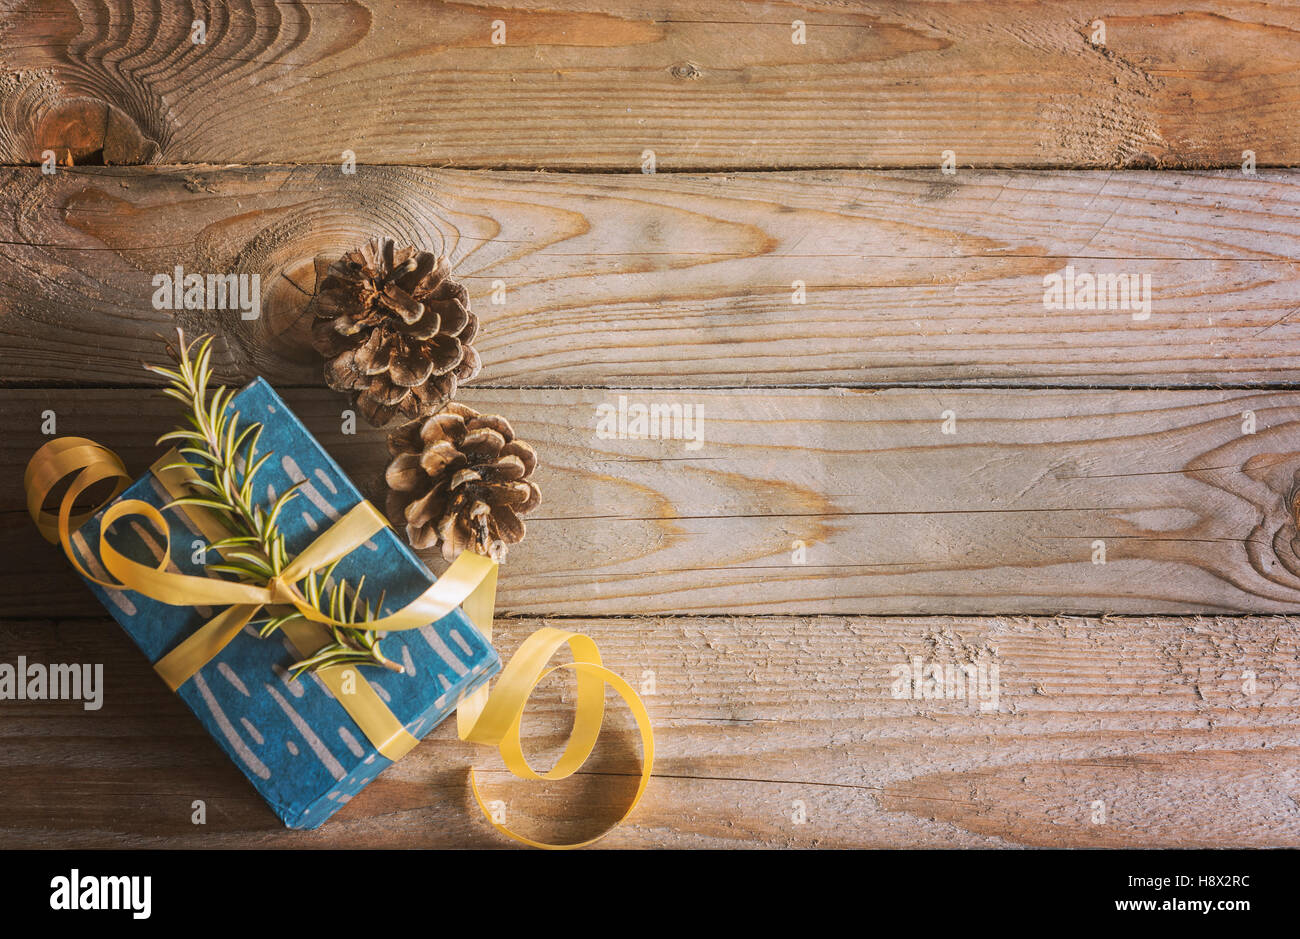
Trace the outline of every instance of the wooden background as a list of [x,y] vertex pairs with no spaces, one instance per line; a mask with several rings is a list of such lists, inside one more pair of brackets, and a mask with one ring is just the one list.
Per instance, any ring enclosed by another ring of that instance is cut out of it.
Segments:
[[[645,689],[659,744],[654,780],[639,810],[604,846],[1300,846],[1300,542],[1286,500],[1300,477],[1300,188],[1295,62],[1300,61],[1300,11],[1285,3],[741,2],[278,2],[167,4],[165,13],[120,0],[0,1],[0,661],[104,662],[105,704],[0,701],[0,846],[504,846],[471,805],[465,769],[474,763],[515,826],[539,837],[588,836],[618,814],[639,762],[630,720],[616,707],[596,759],[564,784],[519,784],[445,724],[317,832],[287,832],[28,521],[19,480],[50,409],[61,433],[96,437],[142,471],[174,414],[139,367],[174,323],[214,332],[223,380],[267,376],[370,496],[382,494],[383,433],[341,434],[342,397],[324,388],[302,315],[317,263],[379,233],[448,252],[480,315],[484,373],[463,400],[505,414],[540,453],[543,503],[502,573],[502,653],[544,621],[589,632],[614,668]],[[260,320],[224,311],[154,311],[150,278],[179,264],[192,272],[260,273],[265,293]],[[1043,309],[1043,277],[1066,267],[1151,276],[1152,314]],[[895,700],[891,668],[911,660],[999,667],[1002,694],[995,712],[963,700]],[[595,409],[619,399],[702,407],[704,441],[600,439]],[[559,682],[540,691],[524,728],[541,764],[566,728],[568,690]],[[36,165],[50,149],[62,165],[51,176]],[[194,799],[207,802],[207,825],[191,824]]]

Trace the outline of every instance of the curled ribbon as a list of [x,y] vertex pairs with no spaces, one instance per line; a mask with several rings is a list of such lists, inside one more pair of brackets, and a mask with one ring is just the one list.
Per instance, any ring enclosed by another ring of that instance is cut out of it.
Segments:
[[[58,543],[81,576],[108,589],[129,589],[169,605],[229,607],[165,654],[153,667],[175,691],[218,653],[266,606],[292,607],[299,615],[280,627],[305,658],[328,640],[327,626],[349,625],[331,618],[308,604],[296,585],[305,577],[351,552],[388,524],[369,502],[363,501],[345,513],[292,560],[276,578],[264,586],[166,571],[170,556],[170,529],[160,510],[143,500],[127,499],[112,503],[101,519],[97,553],[103,566],[118,582],[101,580],[85,570],[72,546],[70,534],[118,496],[131,480],[124,464],[115,453],[86,438],[64,437],[47,442],[30,460],[24,478],[28,511],[45,539]],[[559,780],[574,774],[591,754],[603,723],[605,685],[609,685],[625,700],[636,722],[643,747],[642,772],[637,790],[621,818],[597,837],[568,845],[533,841],[496,822],[486,806],[471,767],[471,787],[477,803],[494,828],[513,839],[539,848],[574,848],[593,843],[628,817],[639,803],[653,770],[654,743],[649,716],[634,688],[602,664],[596,644],[586,635],[545,627],[528,636],[503,669],[492,692],[484,685],[458,703],[457,723],[460,739],[497,747],[508,770],[522,779]],[[375,631],[399,631],[425,626],[459,607],[491,642],[498,564],[492,559],[465,550],[425,592],[395,612],[366,624]],[[540,775],[532,769],[522,751],[519,726],[530,694],[547,676],[561,669],[574,670],[577,680],[576,714],[565,749],[551,770]],[[363,678],[348,695],[341,692],[343,666],[320,669],[318,675],[378,750],[390,760],[400,759],[417,743]],[[135,514],[148,519],[164,542],[156,568],[124,556],[108,543],[107,533],[115,521]],[[184,496],[186,478],[194,476],[170,455],[157,462],[152,471],[173,498]],[[74,503],[88,488],[110,479],[114,489],[95,509],[73,516]],[[214,518],[198,509],[186,513],[211,541],[222,536]],[[44,503],[59,481],[73,475],[56,514],[44,510]],[[575,661],[547,668],[548,661],[566,643]]]

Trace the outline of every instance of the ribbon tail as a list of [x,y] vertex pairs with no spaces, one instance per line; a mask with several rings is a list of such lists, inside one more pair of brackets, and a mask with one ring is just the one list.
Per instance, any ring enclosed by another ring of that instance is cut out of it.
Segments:
[[[487,641],[491,645],[499,564],[493,561],[483,577],[461,604],[461,608]],[[489,698],[489,685],[485,683],[458,704],[456,715],[458,735],[462,740],[468,740]]]
[[[506,836],[530,846],[549,849],[578,848],[595,842],[627,818],[636,809],[652,774],[654,754],[653,732],[648,712],[634,689],[622,678],[603,666],[596,643],[585,635],[544,627],[527,637],[504,668],[491,692],[485,684],[460,702],[457,709],[457,730],[460,739],[497,747],[508,770],[519,778],[534,780],[558,780],[570,776],[587,760],[599,736],[604,714],[604,687],[609,685],[624,698],[636,722],[643,747],[642,771],[639,785],[627,808],[615,823],[595,837],[577,843],[553,844],[532,840],[495,821],[482,796],[474,770],[470,769],[470,784],[476,802],[491,825]],[[520,729],[522,715],[532,691],[545,677],[562,668],[576,671],[578,688],[574,721],[564,752],[549,771],[541,775],[532,769],[523,753]],[[495,562],[462,604],[463,610],[490,643],[492,637],[497,571]],[[547,669],[550,658],[567,643],[576,661]]]
[[154,668],[173,692],[177,690],[232,641],[235,637],[260,609],[259,605],[247,604],[230,607],[191,634],[170,652],[156,662]]
[[[408,732],[391,710],[379,697],[373,686],[360,673],[358,666],[344,665],[317,669],[314,673],[321,681],[380,753],[393,762],[399,760],[418,744],[418,739]],[[287,620],[280,628],[303,658],[309,658],[330,641],[329,631],[321,625],[302,618]]]
[[635,793],[621,816],[608,827],[593,837],[579,842],[558,844],[536,841],[520,834],[494,820],[479,788],[474,770],[470,769],[470,783],[475,800],[493,828],[510,838],[532,847],[549,850],[564,850],[585,847],[598,841],[628,818],[638,806],[651,778],[655,753],[652,725],[649,714],[636,691],[621,677],[606,668],[585,663],[569,663],[549,670],[542,674],[541,678],[560,668],[574,669],[581,676],[585,673],[614,688],[628,705],[636,722],[643,750],[641,775]]

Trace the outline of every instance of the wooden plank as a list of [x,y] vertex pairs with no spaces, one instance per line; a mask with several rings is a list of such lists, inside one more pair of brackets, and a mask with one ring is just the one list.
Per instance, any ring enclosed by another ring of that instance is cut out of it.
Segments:
[[[611,847],[1007,847],[1259,847],[1300,845],[1293,794],[1300,783],[1300,749],[1293,745],[1300,703],[1296,620],[1285,618],[849,618],[719,617],[581,620],[576,625],[599,641],[607,662],[642,687],[656,726],[656,775],[637,814],[602,843]],[[528,784],[507,777],[491,751],[459,743],[446,723],[317,832],[287,832],[179,700],[169,693],[110,619],[10,620],[0,624],[0,662],[102,662],[106,684],[102,710],[85,712],[78,701],[6,701],[1,761],[8,795],[0,804],[0,847],[486,847],[506,845],[479,817],[467,790],[466,767],[477,764],[487,796],[505,802],[508,821],[529,833],[557,838],[592,834],[617,814],[638,769],[637,745],[622,705],[611,705],[607,731],[589,768],[562,784]],[[977,697],[896,698],[894,668],[923,664],[997,668],[998,706],[981,711]],[[555,756],[568,716],[568,689],[559,683],[541,688],[524,724],[529,755],[539,767]],[[505,654],[540,622],[510,619],[500,631]],[[193,800],[205,801],[207,824],[193,825]]]
[[[479,391],[464,398],[470,406],[507,415],[521,437],[537,446],[543,505],[528,522],[528,539],[511,553],[502,577],[502,611],[583,616],[658,613],[1091,613],[1294,612],[1300,609],[1300,560],[1287,498],[1300,473],[1300,393],[1252,391],[983,391],[939,389],[631,392],[558,389]],[[95,609],[56,549],[39,542],[23,509],[21,469],[41,442],[42,412],[55,411],[58,433],[91,436],[118,450],[131,467],[146,468],[158,454],[151,441],[177,420],[171,401],[139,390],[36,390],[0,392],[0,513],[15,562],[0,570],[0,592],[13,616],[85,615]],[[372,499],[382,504],[382,472],[387,456],[380,431],[340,432],[343,398],[320,388],[285,395],[306,425]],[[637,404],[698,408],[699,424],[673,427],[700,439],[603,439],[598,433],[602,406],[616,409]]]
[[[1300,13],[1284,2],[1117,2],[1103,8],[1076,2],[783,3],[724,0],[607,3],[583,0],[429,4],[415,0],[339,3],[209,5],[203,44],[195,43],[191,23],[205,11],[127,2],[9,0],[1,11],[0,160],[36,161],[47,146],[80,162],[337,162],[348,149],[363,163],[640,170],[643,150],[653,149],[660,169],[937,165],[949,149],[961,165],[1080,166],[1237,166],[1245,149],[1273,165],[1300,163],[1293,70]],[[795,21],[806,24],[806,43],[796,43]],[[496,22],[505,28],[504,44],[492,42]]]
[[[1300,190],[1297,173],[966,172],[952,180],[930,171],[671,176],[486,173],[362,167],[351,177],[326,166],[203,169],[63,171],[51,178],[31,168],[0,170],[0,302],[4,363],[0,382],[29,384],[138,383],[138,365],[174,320],[223,334],[219,365],[229,381],[261,374],[280,384],[319,384],[320,361],[307,345],[303,306],[314,285],[314,265],[379,231],[448,252],[484,323],[478,346],[487,365],[479,383],[493,385],[727,386],[792,384],[1003,383],[1071,385],[1291,383],[1300,365],[1294,282],[1300,249]],[[256,321],[227,310],[154,310],[152,277],[180,266],[190,273],[258,274],[264,299]],[[1047,309],[1044,278],[1068,270],[1149,278],[1150,318],[1117,302],[1094,309]],[[805,304],[795,302],[795,281],[804,284]]]

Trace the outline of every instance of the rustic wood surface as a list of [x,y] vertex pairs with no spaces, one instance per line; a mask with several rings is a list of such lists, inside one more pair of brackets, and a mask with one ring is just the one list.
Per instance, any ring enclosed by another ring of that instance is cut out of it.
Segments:
[[[0,169],[0,306],[6,307],[3,384],[139,384],[139,362],[156,354],[156,337],[176,321],[223,333],[218,366],[229,381],[261,374],[279,385],[320,383],[320,361],[307,345],[303,307],[315,283],[315,259],[338,256],[372,234],[386,234],[448,252],[483,322],[481,385],[725,386],[798,384],[991,383],[1078,385],[1292,384],[1300,367],[1300,324],[1294,278],[1300,250],[1300,179],[1294,171],[1193,173],[965,172],[952,179],[936,171],[662,176],[459,172],[362,167],[351,177],[328,165],[266,168],[76,169],[45,177],[36,168]],[[243,322],[235,312],[153,310],[151,278],[178,265],[191,273],[238,271],[261,276],[265,297],[260,319]],[[1045,310],[1043,278],[1070,265],[1081,271],[1148,276],[1151,283],[1150,319],[1135,320],[1132,310]],[[804,284],[803,304],[795,302],[794,282]]]
[[[653,614],[1300,612],[1300,542],[1286,499],[1300,477],[1300,393],[1264,391],[1063,391],[938,389],[622,392],[615,390],[472,391],[462,397],[470,406],[504,415],[541,456],[537,479],[545,503],[528,521],[528,537],[508,558],[498,600],[503,612],[575,616]],[[5,540],[18,547],[33,540],[21,487],[22,467],[40,444],[43,412],[55,411],[59,433],[110,441],[130,466],[143,471],[160,455],[152,440],[179,419],[174,401],[143,390],[0,390],[0,418],[9,432],[0,443],[0,508]],[[373,502],[382,505],[386,449],[381,431],[340,432],[346,399],[326,389],[286,391],[287,401]],[[88,615],[97,607],[55,547],[46,548],[39,565],[10,567],[0,575],[11,615]],[[621,398],[651,404],[681,404],[700,409],[702,440],[697,450],[683,440],[607,440],[597,437],[597,409]],[[1254,414],[1255,433],[1242,433],[1245,412]],[[945,412],[953,414],[955,434],[943,434]],[[1105,543],[1105,563],[1094,563],[1099,540]]]
[[[340,3],[144,4],[120,0],[5,0],[0,6],[0,70],[7,104],[0,111],[0,162],[35,162],[48,147],[81,163],[336,162],[350,149],[361,163],[640,170],[645,150],[653,150],[659,170],[843,166],[937,166],[948,149],[961,165],[1080,166],[1239,165],[1248,149],[1264,164],[1300,163],[1294,70],[1300,12],[1285,2],[1046,2],[818,2],[523,0],[485,4],[379,0]],[[204,43],[192,42],[194,19],[205,21]],[[505,27],[504,44],[493,44],[494,23]],[[795,21],[805,23],[805,43],[796,45]]]
[[[1297,620],[1283,617],[1161,618],[632,617],[584,621],[610,663],[643,687],[656,725],[657,775],[637,813],[602,844],[620,847],[1294,846],[1300,838],[1295,796],[1300,774]],[[107,688],[103,710],[89,715],[78,702],[6,702],[0,754],[7,794],[0,802],[0,842],[11,848],[57,844],[108,847],[504,846],[478,816],[467,791],[466,767],[478,766],[487,798],[506,802],[507,821],[530,833],[558,838],[588,836],[618,815],[639,767],[629,717],[611,704],[610,727],[589,767],[562,785],[523,784],[502,772],[495,752],[459,742],[446,723],[316,832],[287,832],[179,700],[170,694],[113,621],[102,616],[68,620],[14,619],[0,625],[0,660],[104,662]],[[996,711],[966,700],[921,701],[894,698],[892,669],[916,656],[927,662],[998,665],[1001,690]],[[525,725],[527,753],[545,759],[567,725],[566,688],[560,682],[540,689]],[[544,620],[506,620],[501,626],[503,654]],[[207,825],[191,824],[195,799],[206,802]]]
[[[1300,475],[1299,126],[1294,81],[1300,10],[1285,2],[807,2],[270,2],[147,5],[120,0],[0,0],[0,661],[103,662],[107,687],[101,712],[71,702],[0,701],[0,847],[509,847],[479,816],[466,784],[471,764],[515,827],[541,837],[581,839],[615,818],[635,784],[639,754],[629,716],[617,703],[594,760],[563,784],[522,784],[445,724],[316,832],[288,832],[27,519],[19,479],[51,409],[59,432],[98,438],[143,472],[175,414],[139,369],[174,325],[214,332],[223,380],[267,376],[369,496],[381,502],[382,433],[341,433],[342,397],[323,388],[301,314],[321,262],[379,233],[448,253],[480,316],[484,374],[463,400],[505,414],[541,455],[542,506],[503,570],[498,643],[504,656],[542,622],[585,631],[644,696],[655,721],[659,759],[644,804],[602,844],[611,847],[1299,847],[1300,543],[1288,502]],[[153,309],[151,277],[180,265],[188,272],[259,274],[262,313]],[[1151,312],[1045,310],[1044,277],[1067,268],[1151,277]],[[597,408],[628,402],[702,407],[701,441],[603,438]],[[897,698],[893,668],[914,662],[997,671],[998,700]],[[558,678],[540,689],[523,727],[536,765],[556,754],[571,708]]]

